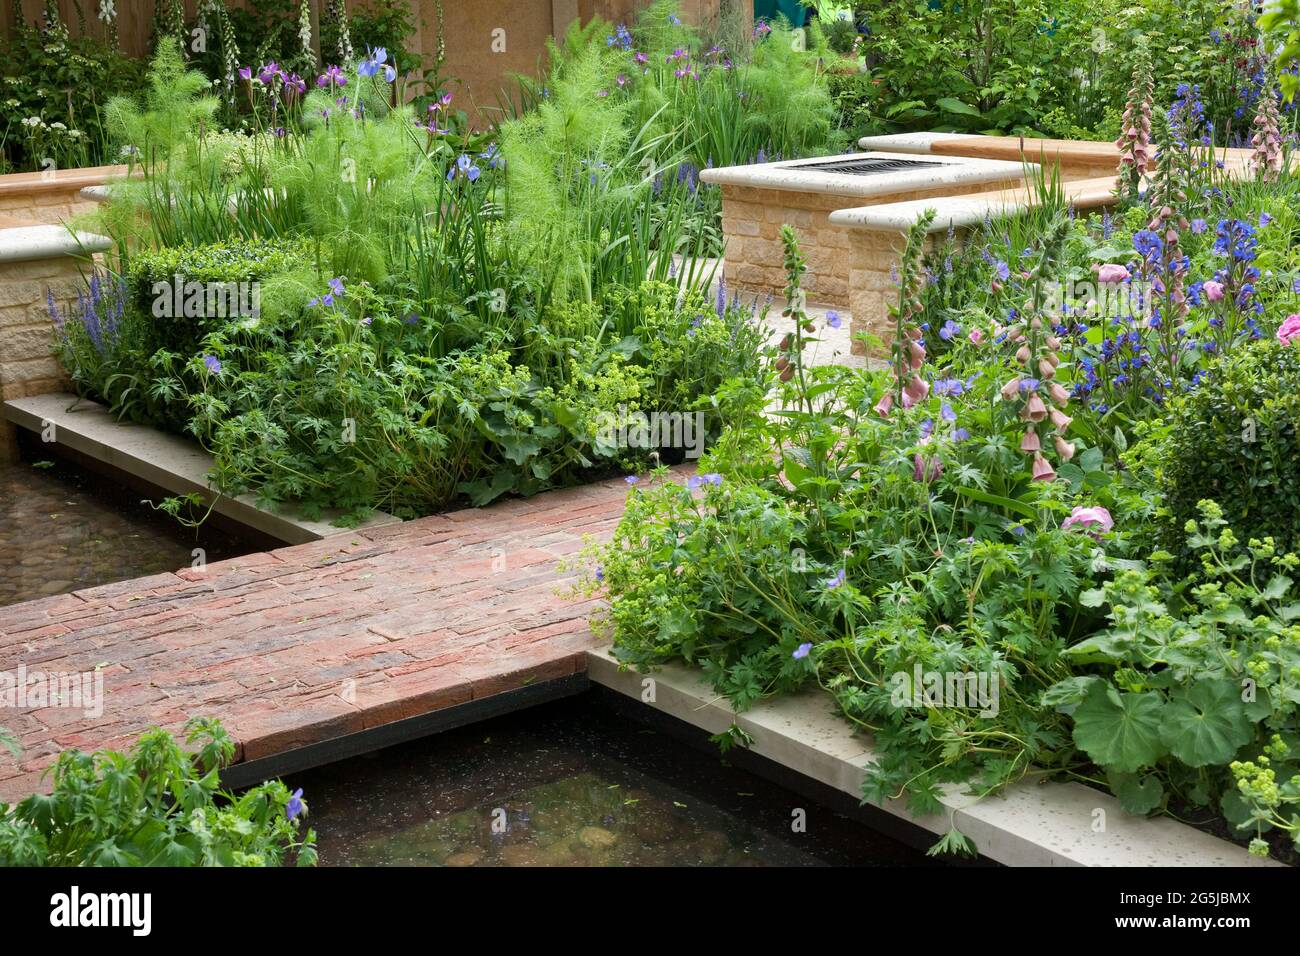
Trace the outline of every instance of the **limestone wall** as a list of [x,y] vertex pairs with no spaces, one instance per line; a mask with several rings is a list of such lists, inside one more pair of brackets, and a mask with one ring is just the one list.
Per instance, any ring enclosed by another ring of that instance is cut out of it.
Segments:
[[[866,200],[828,194],[757,188],[723,184],[722,223],[726,242],[725,257],[727,282],[735,289],[752,294],[779,294],[786,283],[779,232],[783,223],[796,228],[808,266],[802,287],[811,303],[851,308],[852,247],[860,240],[858,234],[829,222],[827,216],[838,209],[869,204]],[[919,190],[879,198],[883,203],[978,193],[1013,186],[1013,180],[945,185],[933,190]]]
[[[56,303],[63,308],[76,299],[78,291],[84,288],[85,262],[72,257],[78,248],[74,238],[59,226],[34,226],[0,229],[0,401],[67,390],[68,380],[54,353],[54,326],[48,308],[47,294],[52,292]],[[16,433],[12,424],[0,417],[0,462],[15,460],[17,452]],[[83,236],[89,250],[96,250],[105,241]]]
[[21,173],[0,175],[0,216],[32,223],[57,224],[70,220],[75,216],[92,211],[96,204],[81,197],[80,192],[84,187],[101,185],[115,178],[126,175],[126,166],[103,166],[38,173]]

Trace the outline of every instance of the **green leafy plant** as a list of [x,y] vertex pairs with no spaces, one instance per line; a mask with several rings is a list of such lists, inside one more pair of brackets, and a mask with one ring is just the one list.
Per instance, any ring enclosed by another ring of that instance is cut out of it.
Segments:
[[1221,362],[1198,388],[1171,403],[1167,422],[1154,432],[1146,453],[1169,513],[1165,524],[1167,548],[1181,537],[1185,523],[1198,517],[1196,502],[1205,496],[1220,502],[1229,525],[1245,539],[1271,537],[1281,551],[1299,547],[1300,463],[1297,458],[1297,424],[1300,420],[1300,352],[1279,343],[1258,342]]
[[234,756],[235,744],[217,721],[195,717],[186,725],[184,742],[197,748],[188,754],[169,733],[156,728],[143,734],[128,753],[105,750],[91,754],[70,750],[61,753],[52,770],[53,792],[29,796],[13,807],[0,803],[0,863],[9,866],[271,866],[292,862],[305,867],[316,862],[314,831],[300,832],[307,807],[299,792],[291,793],[280,781],[267,782],[236,796],[220,789],[219,772]]

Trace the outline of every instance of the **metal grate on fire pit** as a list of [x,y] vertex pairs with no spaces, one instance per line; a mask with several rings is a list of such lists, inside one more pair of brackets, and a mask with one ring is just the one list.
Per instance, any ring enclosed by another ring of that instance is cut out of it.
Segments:
[[908,170],[942,166],[947,164],[941,162],[905,159],[860,158],[835,160],[817,163],[806,163],[782,167],[791,171],[804,171],[824,173],[835,173],[862,176],[874,175]]

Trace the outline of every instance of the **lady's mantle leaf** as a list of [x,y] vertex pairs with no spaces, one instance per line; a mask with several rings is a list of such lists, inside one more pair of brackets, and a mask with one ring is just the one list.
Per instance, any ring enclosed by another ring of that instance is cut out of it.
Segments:
[[1236,684],[1227,679],[1203,679],[1196,682],[1186,694],[1171,701],[1164,709],[1161,727],[1161,736],[1171,753],[1190,767],[1226,764],[1233,759],[1238,749],[1254,738],[1254,731]]
[[1162,701],[1157,693],[1119,693],[1111,684],[1095,684],[1074,713],[1073,739],[1096,763],[1109,770],[1130,773],[1153,764],[1167,751],[1160,737]]
[[1144,816],[1160,805],[1163,795],[1163,787],[1156,774],[1108,773],[1107,779],[1112,791],[1119,800],[1123,809],[1130,814]]

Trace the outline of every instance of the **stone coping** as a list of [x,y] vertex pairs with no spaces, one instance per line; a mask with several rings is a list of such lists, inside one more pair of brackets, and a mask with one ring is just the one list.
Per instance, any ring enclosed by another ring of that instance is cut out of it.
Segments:
[[[1283,866],[1276,861],[1253,858],[1241,847],[1167,817],[1135,817],[1124,812],[1115,797],[1078,783],[1039,783],[1023,780],[997,796],[980,799],[966,794],[960,785],[945,786],[940,801],[948,812],[914,818],[901,798],[885,803],[883,810],[939,835],[954,824],[975,842],[980,854],[1003,864],[1017,866]],[[607,647],[587,651],[588,680],[642,701],[646,679],[654,680],[654,707],[715,735],[735,722],[754,739],[750,749],[786,767],[860,799],[864,770],[875,758],[873,742],[866,736],[855,735],[850,725],[836,714],[831,696],[821,689],[765,700],[739,716],[694,670],[673,664],[647,675],[621,669]],[[1096,820],[1104,820],[1104,831],[1094,830]]]
[[980,139],[980,134],[943,133],[939,132],[913,132],[911,133],[887,134],[861,137],[858,141],[859,147],[866,150],[877,150],[904,153],[930,154],[932,145],[936,140],[949,139]]
[[[929,231],[933,233],[953,228],[963,228],[981,223],[985,218],[1024,211],[1035,202],[1031,188],[1021,187],[984,193],[908,201],[840,210],[831,213],[828,218],[831,223],[848,228],[884,232],[907,232],[927,209],[934,209],[937,215]],[[1076,208],[1088,209],[1111,205],[1115,202],[1115,177],[1102,177],[1062,183],[1067,201]]]
[[61,225],[43,224],[39,225],[22,225],[0,228],[0,263],[16,262],[72,256],[82,256],[108,250],[113,245],[109,238],[92,233],[75,232]]
[[72,191],[101,184],[111,179],[127,176],[130,168],[125,165],[108,165],[104,166],[67,169],[48,172],[31,172],[0,175],[0,197],[34,193]]
[[[1118,164],[1119,150],[1112,141],[1070,140],[930,132],[911,133],[861,137],[857,144],[864,149],[952,157],[964,157],[1009,160],[1037,157],[1053,161],[1059,160],[1062,165],[1078,164],[1093,165],[1112,161]],[[1247,165],[1252,152],[1249,148],[1216,148],[1216,155],[1232,169]]]
[[79,196],[82,200],[101,204],[109,202],[111,189],[108,184],[99,184],[90,186],[83,188],[79,191]]
[[864,198],[971,184],[1023,179],[1026,170],[1023,163],[958,156],[944,157],[941,166],[891,172],[886,174],[864,176],[827,172],[804,173],[793,171],[797,167],[840,160],[859,159],[907,159],[906,154],[872,151],[702,170],[699,177],[702,181],[714,184]]
[[[338,535],[356,534],[356,529],[333,526],[328,520],[307,520],[289,509],[273,512],[259,505],[252,495],[229,496],[213,493],[207,477],[215,465],[212,456],[190,440],[146,426],[118,420],[103,406],[67,393],[52,393],[5,401],[3,413],[8,420],[39,435],[48,423],[54,425],[55,442],[174,494],[199,493],[207,503],[216,498],[215,512],[288,544],[301,544]],[[370,529],[401,523],[400,518],[378,511],[360,529]]]

